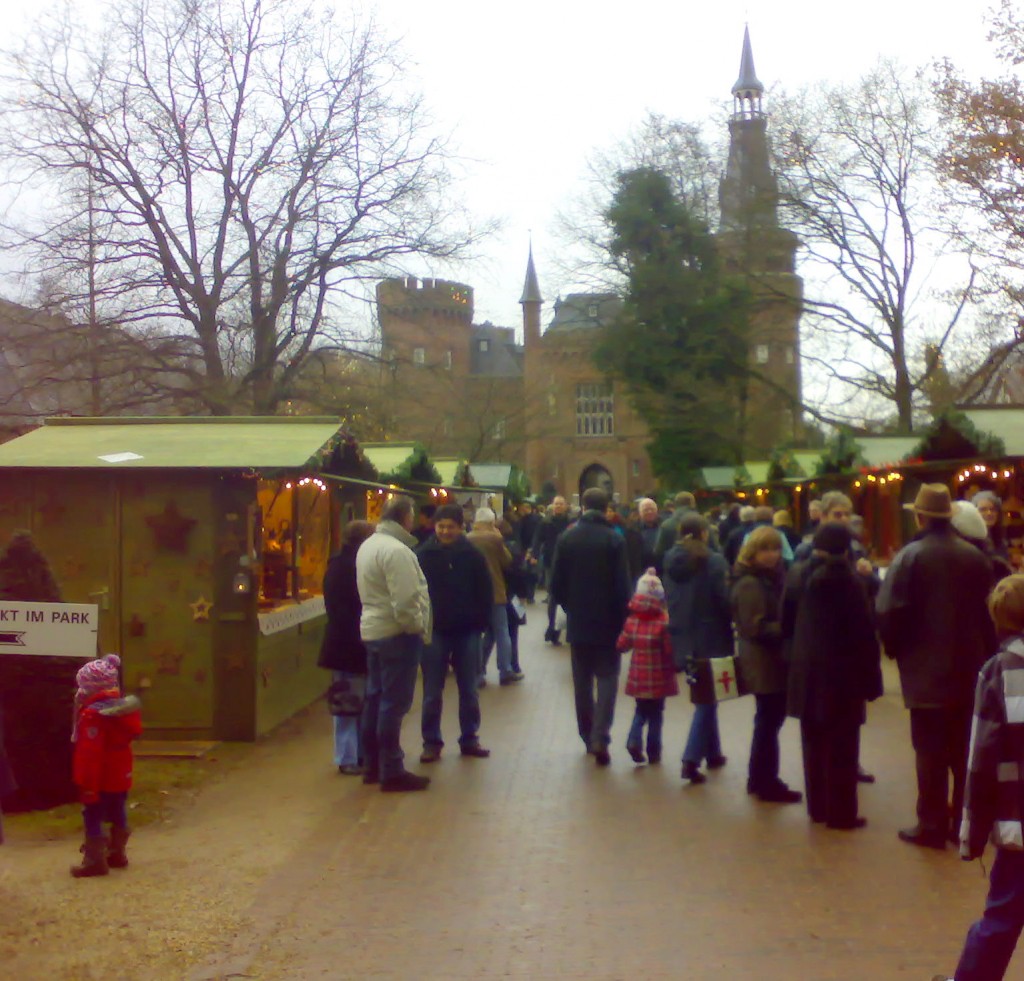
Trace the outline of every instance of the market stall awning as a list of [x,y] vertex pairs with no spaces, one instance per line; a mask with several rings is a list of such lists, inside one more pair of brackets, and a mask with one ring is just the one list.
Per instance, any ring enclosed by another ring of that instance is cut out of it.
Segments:
[[978,430],[1003,440],[1007,456],[1024,456],[1024,409],[1016,407],[964,408],[963,412]]
[[771,461],[752,461],[744,464],[744,468],[750,479],[748,484],[761,484],[767,482],[769,472],[771,465]]
[[155,417],[147,418],[49,418],[43,426],[0,446],[0,468],[146,469],[294,469],[317,466],[335,441],[345,437],[338,420],[320,417]]
[[480,487],[501,490],[508,488],[512,474],[512,464],[481,463],[472,463],[469,468],[474,483]]
[[792,452],[792,456],[800,470],[805,478],[814,477],[816,474],[817,468],[822,459],[822,450],[818,449],[816,450],[796,450]]
[[735,486],[736,468],[732,466],[720,466],[718,467],[704,467],[701,471],[703,481],[707,490],[732,490]]
[[452,487],[456,486],[459,469],[463,461],[457,458],[440,458],[432,461],[441,479],[441,483],[445,486]]
[[382,476],[395,472],[407,461],[416,454],[417,449],[414,443],[390,443],[388,444],[361,444],[363,455]]

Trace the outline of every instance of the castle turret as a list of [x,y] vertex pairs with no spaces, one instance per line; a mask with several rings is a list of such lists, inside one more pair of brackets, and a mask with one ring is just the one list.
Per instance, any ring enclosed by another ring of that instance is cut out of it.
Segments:
[[531,243],[529,250],[527,269],[520,303],[523,309],[524,346],[528,349],[536,345],[540,339],[542,297],[533,260]]

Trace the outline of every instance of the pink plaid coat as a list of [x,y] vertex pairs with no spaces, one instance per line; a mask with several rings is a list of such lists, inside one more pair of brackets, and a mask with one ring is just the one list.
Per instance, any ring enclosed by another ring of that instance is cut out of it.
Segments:
[[679,690],[668,630],[668,616],[663,602],[647,595],[635,594],[630,601],[628,618],[618,640],[617,649],[621,652],[632,649],[632,654],[625,691],[628,696],[644,699],[657,699],[679,694]]

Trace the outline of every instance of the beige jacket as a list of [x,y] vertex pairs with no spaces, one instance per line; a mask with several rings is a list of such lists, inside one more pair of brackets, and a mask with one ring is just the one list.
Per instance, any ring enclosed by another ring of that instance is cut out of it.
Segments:
[[412,548],[417,540],[396,522],[381,521],[374,533],[359,548],[356,559],[357,586],[362,606],[360,633],[363,641],[382,640],[405,633],[423,636],[426,641],[430,640],[432,625],[431,607],[426,581]]
[[492,527],[475,528],[466,537],[485,557],[492,582],[495,605],[505,605],[507,601],[507,592],[504,571],[512,564],[512,557],[499,532]]

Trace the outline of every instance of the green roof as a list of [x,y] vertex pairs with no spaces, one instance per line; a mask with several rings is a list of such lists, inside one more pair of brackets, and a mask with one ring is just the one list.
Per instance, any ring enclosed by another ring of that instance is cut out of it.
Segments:
[[441,478],[442,484],[449,487],[454,486],[461,462],[458,458],[443,458],[441,459],[436,459],[432,461]]
[[881,467],[887,464],[894,464],[900,462],[911,453],[920,442],[920,436],[856,436],[855,439],[860,448],[866,464],[872,468]]
[[340,433],[340,422],[335,419],[316,417],[154,417],[146,418],[50,418],[43,426],[0,446],[0,468],[135,469],[157,468],[260,469],[306,467]]
[[711,467],[705,467],[700,470],[706,488],[710,490],[733,489],[735,486],[736,466],[715,466]]
[[817,449],[815,450],[799,450],[793,451],[792,456],[801,470],[804,477],[811,477],[815,475],[817,466],[822,458],[823,450]]
[[752,484],[759,484],[767,482],[771,461],[754,461],[743,464],[749,476]]
[[512,470],[512,464],[478,463],[472,463],[469,468],[470,475],[477,486],[484,488],[499,489],[507,489],[511,480]]
[[416,447],[414,443],[373,443],[360,445],[363,456],[370,462],[380,475],[392,474],[416,452]]
[[1024,456],[1024,409],[1008,406],[1007,407],[977,408],[963,408],[963,412],[978,430],[1003,440],[1007,456]]

